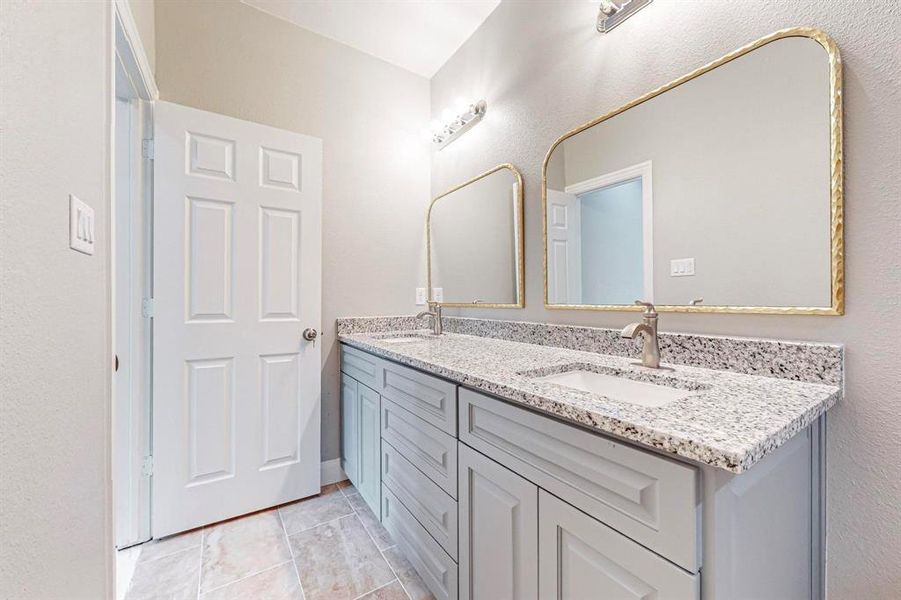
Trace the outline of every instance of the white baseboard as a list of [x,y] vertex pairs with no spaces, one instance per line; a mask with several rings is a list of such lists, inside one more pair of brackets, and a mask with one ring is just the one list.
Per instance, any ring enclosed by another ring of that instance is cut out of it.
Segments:
[[340,458],[321,462],[321,485],[327,485],[348,479],[342,470]]

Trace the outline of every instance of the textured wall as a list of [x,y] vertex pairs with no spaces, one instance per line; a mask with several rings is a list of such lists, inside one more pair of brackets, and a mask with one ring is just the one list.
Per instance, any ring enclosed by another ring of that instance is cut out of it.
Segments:
[[337,345],[335,339],[335,319],[340,316],[411,313],[414,309],[414,287],[423,268],[425,216],[429,198],[429,163],[427,145],[419,132],[428,122],[428,80],[238,2],[157,2],[156,13],[157,80],[161,99],[322,138],[324,151],[322,337],[323,358],[322,401],[322,459],[327,460],[339,457],[339,397]]
[[522,310],[459,309],[454,314],[618,327],[632,320],[635,314],[545,310],[543,306],[542,239],[540,204],[540,172],[545,153],[559,135],[744,44],[782,28],[801,25],[818,27],[832,36],[840,48],[844,64],[847,308],[845,317],[663,314],[662,330],[844,342],[847,346],[846,397],[828,416],[828,586],[830,598],[896,598],[901,585],[901,366],[893,349],[901,335],[901,207],[898,169],[901,164],[901,101],[898,32],[901,27],[898,2],[815,1],[697,0],[688,3],[658,0],[605,37],[595,32],[596,2],[504,2],[432,80],[432,113],[435,117],[458,97],[487,99],[489,108],[485,120],[449,147],[432,155],[432,190],[436,193],[499,162],[512,162],[524,173],[526,216],[526,308]]
[[[112,572],[109,436],[110,329],[109,317],[107,128],[110,92],[108,58],[110,12],[108,3],[4,2],[0,2],[0,95],[2,99],[0,170],[0,411],[0,599],[95,599],[109,597]],[[97,246],[92,257],[68,249],[69,193],[75,194],[95,209]]]
[[128,0],[129,5],[146,55],[151,69],[155,71],[155,0]]

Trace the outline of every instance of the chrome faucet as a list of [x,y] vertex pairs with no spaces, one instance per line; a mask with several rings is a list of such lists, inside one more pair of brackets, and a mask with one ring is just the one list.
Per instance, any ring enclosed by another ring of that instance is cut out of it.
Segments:
[[641,362],[641,366],[652,368],[660,368],[660,354],[658,336],[658,315],[653,304],[649,302],[644,302],[636,300],[634,304],[646,307],[645,308],[642,322],[631,323],[624,328],[621,333],[622,338],[632,339],[639,334],[644,334]]
[[433,335],[441,335],[443,331],[441,306],[440,303],[433,301],[429,301],[428,305],[431,310],[419,312],[416,316],[417,319],[425,317],[431,317],[432,321],[432,331]]

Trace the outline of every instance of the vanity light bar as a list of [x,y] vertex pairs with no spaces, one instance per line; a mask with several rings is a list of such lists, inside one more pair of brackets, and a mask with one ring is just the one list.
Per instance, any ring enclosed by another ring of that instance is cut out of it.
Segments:
[[481,120],[485,114],[488,106],[484,99],[468,105],[464,103],[459,104],[456,111],[445,110],[442,115],[443,121],[433,121],[431,134],[433,142],[438,145],[439,150],[445,147]]
[[601,0],[597,21],[597,30],[601,33],[606,33],[652,2],[652,0],[626,0],[619,2],[615,2],[611,0]]

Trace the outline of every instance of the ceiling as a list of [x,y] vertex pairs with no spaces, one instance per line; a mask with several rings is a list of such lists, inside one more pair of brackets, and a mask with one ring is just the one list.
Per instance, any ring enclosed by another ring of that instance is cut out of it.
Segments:
[[324,36],[338,41],[430,79],[438,70],[472,34],[499,4],[499,0],[242,0],[246,4]]

